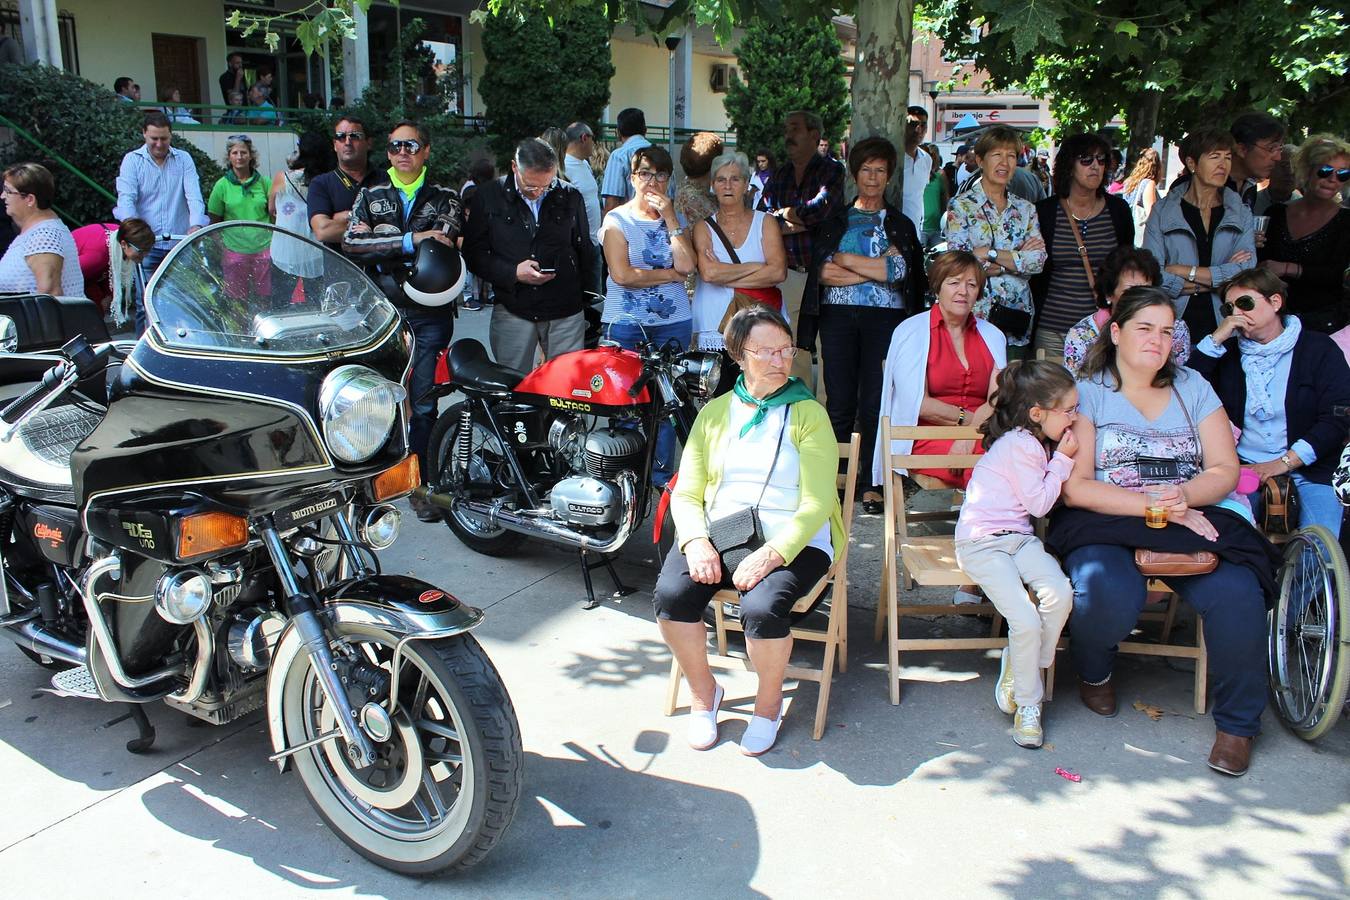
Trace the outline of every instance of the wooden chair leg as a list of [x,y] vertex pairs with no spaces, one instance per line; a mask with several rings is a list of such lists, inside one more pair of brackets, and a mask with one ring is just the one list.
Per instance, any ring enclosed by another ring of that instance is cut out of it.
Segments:
[[837,612],[832,610],[832,617],[837,616],[837,622],[835,626],[836,633],[835,637],[838,643],[838,659],[839,673],[844,674],[847,670],[848,628],[848,615],[847,590],[845,589],[839,599],[839,608]]
[[1045,679],[1043,695],[1043,701],[1048,702],[1053,700],[1054,687],[1056,667],[1056,661],[1052,660],[1051,664],[1045,671]]
[[888,610],[887,599],[889,592],[890,565],[888,561],[883,561],[874,631],[874,642],[881,642],[885,633],[885,624]]
[[826,643],[819,685],[818,701],[812,735],[813,740],[821,740],[827,723],[827,714],[829,698],[833,677],[834,660],[836,648],[836,641],[831,640]]
[[898,705],[900,701],[900,671],[898,643],[899,639],[898,628],[898,608],[897,593],[893,582],[887,596],[887,638],[889,689],[891,705]]
[[719,656],[728,656],[728,643],[723,604],[721,600],[713,598],[716,642]]
[[995,611],[992,616],[990,635],[991,639],[1000,637],[1004,620],[1001,614]]
[[1179,596],[1173,592],[1169,599],[1161,630],[1161,643],[1166,644],[1171,643],[1171,636],[1179,603]]
[[1200,652],[1196,660],[1196,669],[1194,690],[1195,694],[1194,708],[1197,714],[1204,715],[1207,705],[1207,649],[1204,636],[1203,620],[1197,615],[1196,629],[1197,633],[1197,646]]
[[677,707],[680,684],[682,677],[682,671],[677,659],[672,658],[666,701],[665,716],[673,716]]

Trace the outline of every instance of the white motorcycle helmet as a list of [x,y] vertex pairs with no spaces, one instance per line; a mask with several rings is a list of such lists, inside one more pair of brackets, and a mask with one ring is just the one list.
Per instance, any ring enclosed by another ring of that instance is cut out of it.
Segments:
[[403,285],[404,295],[419,305],[429,307],[440,307],[451,303],[462,293],[466,278],[466,273],[460,253],[456,248],[433,239],[424,239],[418,246],[411,272]]

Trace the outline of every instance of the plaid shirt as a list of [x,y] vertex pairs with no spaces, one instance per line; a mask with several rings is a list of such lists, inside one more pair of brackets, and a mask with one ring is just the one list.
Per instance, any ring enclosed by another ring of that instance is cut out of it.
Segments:
[[[761,209],[768,211],[789,207],[808,230],[829,218],[843,202],[845,171],[843,165],[834,159],[814,154],[805,169],[801,182],[797,183],[793,164],[789,162],[780,167],[767,181],[760,204]],[[811,259],[811,234],[807,231],[784,235],[783,240],[789,266],[798,269],[807,267]]]

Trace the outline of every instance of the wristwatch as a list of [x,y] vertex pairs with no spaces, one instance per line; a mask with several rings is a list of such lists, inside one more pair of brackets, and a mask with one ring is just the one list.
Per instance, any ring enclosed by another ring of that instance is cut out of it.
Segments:
[[1295,467],[1289,456],[1287,451],[1278,458],[1285,466],[1287,471],[1292,471]]
[[956,424],[960,426],[964,424],[967,414],[967,410],[963,407],[958,407],[959,413]]
[[678,227],[669,233],[671,237],[677,237],[681,236],[685,233],[685,229],[682,227]]
[[1187,281],[1194,282],[1198,271],[1198,266],[1192,265],[1190,268],[1187,279]]
[[991,248],[987,252],[987,259],[994,262],[997,258],[998,253],[997,249]]

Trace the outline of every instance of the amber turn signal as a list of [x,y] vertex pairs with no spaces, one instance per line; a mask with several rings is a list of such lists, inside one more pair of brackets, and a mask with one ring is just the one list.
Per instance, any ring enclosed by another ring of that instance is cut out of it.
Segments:
[[178,532],[178,559],[186,559],[244,546],[248,541],[248,523],[244,517],[222,512],[214,511],[186,516],[179,521]]
[[374,501],[378,502],[405,495],[417,488],[421,483],[418,459],[415,454],[410,454],[397,464],[376,476],[372,483],[372,493]]

